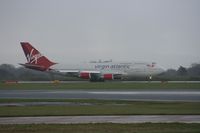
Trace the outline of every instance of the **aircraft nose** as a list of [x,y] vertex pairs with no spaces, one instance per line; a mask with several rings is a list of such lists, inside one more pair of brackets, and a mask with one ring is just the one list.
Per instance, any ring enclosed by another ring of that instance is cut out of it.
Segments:
[[154,68],[156,76],[157,75],[161,74],[165,72],[165,70],[162,66],[158,65],[155,67]]
[[163,67],[159,67],[159,72],[160,74],[165,72],[165,69]]

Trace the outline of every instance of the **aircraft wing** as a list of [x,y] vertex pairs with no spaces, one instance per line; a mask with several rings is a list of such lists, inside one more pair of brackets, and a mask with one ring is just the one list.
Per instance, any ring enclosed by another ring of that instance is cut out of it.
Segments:
[[90,79],[92,81],[107,80],[117,79],[121,79],[123,74],[122,72],[113,71],[111,72],[104,72],[92,70],[80,70],[66,69],[54,70],[56,69],[52,70],[53,73],[56,73],[61,75],[68,76],[79,77],[85,79]]

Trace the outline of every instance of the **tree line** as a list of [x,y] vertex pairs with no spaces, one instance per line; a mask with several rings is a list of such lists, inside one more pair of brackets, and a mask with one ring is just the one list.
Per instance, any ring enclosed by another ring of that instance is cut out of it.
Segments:
[[193,64],[188,68],[181,66],[176,70],[177,69],[169,69],[165,72],[162,74],[155,77],[155,79],[167,80],[171,81],[169,80],[180,80],[184,81],[185,80],[196,81],[200,81],[200,64],[196,63],[194,64]]
[[[0,81],[10,80],[14,80],[33,81],[40,81],[59,80],[81,80],[81,79],[74,77],[69,77],[57,75],[45,72],[42,72],[24,68],[25,67],[16,67],[10,64],[3,64],[1,65],[0,66]],[[200,81],[200,64],[196,63],[198,64],[193,64],[188,68],[181,66],[176,70],[177,69],[169,69],[165,72],[157,76],[153,77],[152,81],[153,80],[160,80],[164,81],[177,80],[195,80]],[[148,77],[134,77],[127,80],[149,80]]]

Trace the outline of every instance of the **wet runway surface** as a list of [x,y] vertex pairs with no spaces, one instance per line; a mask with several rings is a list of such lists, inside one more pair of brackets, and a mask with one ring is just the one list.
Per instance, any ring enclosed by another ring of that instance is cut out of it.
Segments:
[[82,105],[91,106],[96,104],[88,103],[70,102],[9,102],[7,103],[0,103],[0,107],[4,107],[6,106],[10,107],[15,106],[84,106]]
[[191,90],[187,89],[181,90],[182,89],[174,90],[146,90],[113,90],[103,90],[99,89],[97,90],[0,90],[0,98],[7,98],[11,99],[18,98],[27,99],[25,98],[32,99],[99,99],[120,100],[125,100],[144,101],[194,101],[199,102],[200,100],[200,90]]
[[[158,90],[154,89],[148,90],[119,90],[115,89],[109,90],[103,90],[99,89],[93,90],[38,90],[18,90],[15,89],[11,90],[0,90],[0,99],[6,98],[13,99],[17,98],[24,99],[98,99],[121,100],[145,101],[189,101],[200,102],[200,90],[179,89],[175,90]],[[129,115],[125,116],[52,116],[30,117],[0,117],[0,124],[59,124],[67,124],[88,123],[143,123],[147,122],[156,123],[169,123],[173,122],[188,123],[200,123],[200,115]],[[53,105],[65,106],[73,104],[75,103],[65,102],[24,102],[22,103],[1,103],[0,106],[31,106],[40,105],[44,106]],[[86,103],[77,103],[77,107],[82,104],[88,104]]]
[[132,115],[128,116],[54,116],[34,117],[4,117],[0,118],[0,124],[68,124],[87,123],[144,123],[148,122],[155,123],[170,123],[174,122],[185,123],[200,123],[200,115]]

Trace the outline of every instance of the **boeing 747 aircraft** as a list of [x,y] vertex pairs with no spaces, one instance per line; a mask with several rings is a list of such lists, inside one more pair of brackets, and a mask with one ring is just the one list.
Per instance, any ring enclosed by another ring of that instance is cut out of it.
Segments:
[[21,42],[21,45],[25,54],[27,61],[27,63],[23,64],[19,64],[27,68],[36,70],[41,71],[49,72],[57,74],[61,74],[67,76],[73,76],[81,78],[90,80],[91,81],[100,81],[109,80],[122,79],[132,77],[147,77],[152,78],[152,76],[160,74],[164,72],[164,69],[156,64],[157,63],[147,63],[127,62],[122,62],[102,61],[94,61],[74,66],[73,68],[63,69],[61,70],[52,68],[53,65],[58,64],[51,61],[46,57],[43,55],[28,42]]

